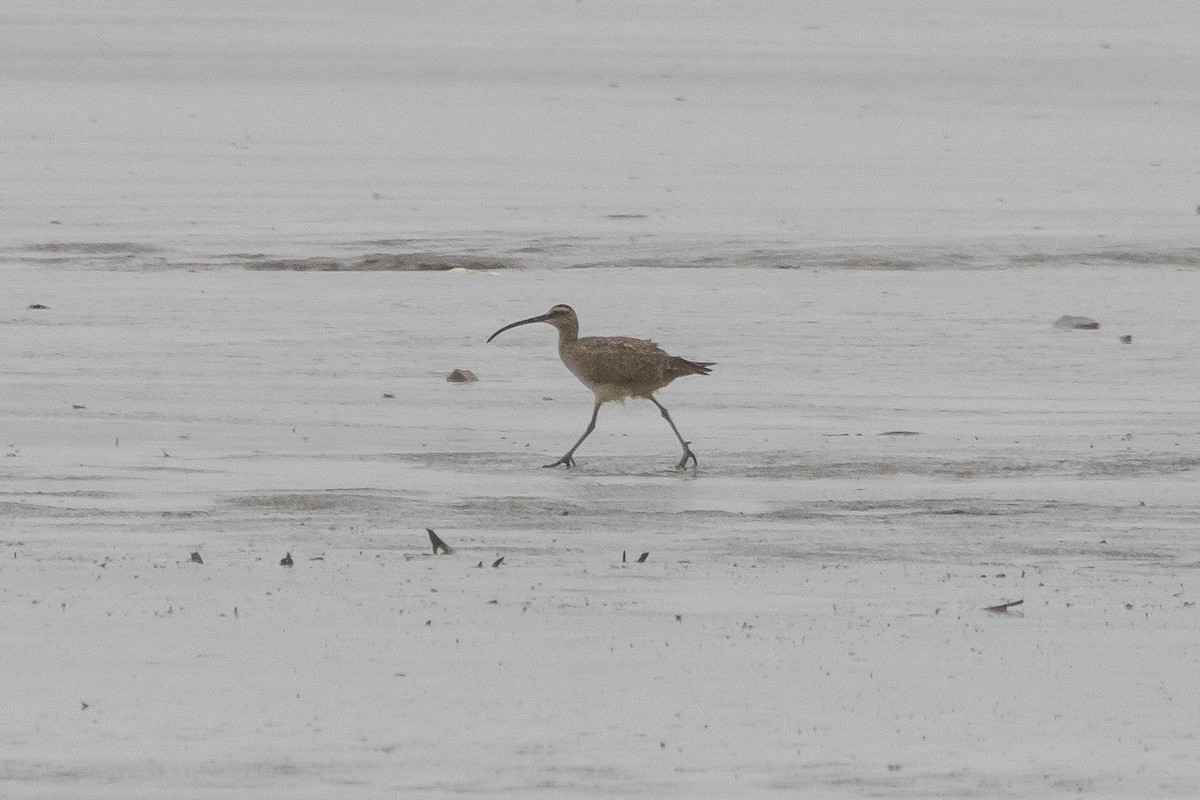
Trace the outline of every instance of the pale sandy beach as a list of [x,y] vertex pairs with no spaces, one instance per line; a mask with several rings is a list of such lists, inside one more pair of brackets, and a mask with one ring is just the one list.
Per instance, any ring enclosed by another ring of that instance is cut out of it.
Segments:
[[[639,797],[1193,797],[1200,793],[1200,499],[1200,261],[1197,202],[1195,11],[1102,3],[1085,17],[1031,5],[838,4],[441,4],[437,9],[221,2],[205,10],[129,2],[0,9],[0,139],[7,154],[0,192],[0,340],[5,366],[0,405],[0,798]],[[678,443],[650,403],[606,404],[573,469],[546,469],[584,430],[593,398],[560,364],[549,326],[522,327],[484,344],[498,327],[566,302],[578,311],[585,334],[651,337],[671,353],[718,365],[659,394],[700,460],[696,472],[675,473]],[[1056,329],[1062,314],[1093,317],[1099,330]],[[452,368],[476,372],[479,383],[447,383]],[[456,550],[433,556],[427,526]],[[456,269],[379,271],[387,263]]]

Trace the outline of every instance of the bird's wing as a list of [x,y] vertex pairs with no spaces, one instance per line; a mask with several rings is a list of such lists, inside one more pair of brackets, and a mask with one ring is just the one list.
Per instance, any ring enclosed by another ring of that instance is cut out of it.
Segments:
[[635,387],[660,386],[664,376],[664,369],[671,357],[652,341],[625,337],[585,337],[578,340],[575,346],[578,354],[573,370],[581,380],[589,384],[605,384]]

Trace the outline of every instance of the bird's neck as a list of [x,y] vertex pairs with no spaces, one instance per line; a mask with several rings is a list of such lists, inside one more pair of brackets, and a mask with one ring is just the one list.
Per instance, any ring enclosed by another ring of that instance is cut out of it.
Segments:
[[559,346],[560,350],[572,344],[578,340],[578,323],[572,320],[565,320],[556,326],[559,337]]

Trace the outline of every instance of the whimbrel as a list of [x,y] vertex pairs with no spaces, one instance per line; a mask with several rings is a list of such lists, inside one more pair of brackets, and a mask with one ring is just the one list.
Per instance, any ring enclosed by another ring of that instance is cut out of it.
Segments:
[[690,459],[694,467],[698,465],[697,459],[675,425],[667,410],[654,396],[655,392],[681,376],[709,374],[712,362],[695,362],[667,354],[652,341],[625,337],[578,337],[579,323],[575,312],[570,306],[561,304],[553,306],[548,313],[506,325],[491,335],[488,342],[506,330],[528,324],[543,322],[553,325],[559,332],[559,354],[567,369],[595,394],[595,403],[589,424],[584,432],[564,456],[544,467],[564,466],[568,468],[574,465],[573,453],[594,430],[601,405],[612,400],[622,402],[629,397],[645,398],[654,403],[670,426],[683,448],[683,456],[675,468],[685,470]]

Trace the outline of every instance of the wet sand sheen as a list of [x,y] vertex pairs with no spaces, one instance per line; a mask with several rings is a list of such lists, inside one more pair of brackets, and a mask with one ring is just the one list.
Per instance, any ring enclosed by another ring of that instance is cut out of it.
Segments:
[[[552,785],[564,792],[683,797],[698,792],[852,791],[1051,794],[1080,780],[1109,792],[1132,785],[1182,797],[1191,792],[1192,727],[1200,715],[1189,688],[1197,619],[1197,446],[1195,273],[1163,267],[1051,268],[890,272],[714,269],[689,273],[690,301],[679,303],[675,271],[615,269],[437,273],[147,272],[10,268],[12,296],[41,300],[45,310],[13,312],[4,327],[13,359],[1,412],[4,628],[25,644],[0,656],[18,702],[0,724],[8,749],[4,778],[71,796],[122,796],[133,788],[270,797],[282,780],[292,795],[318,797],[345,779],[445,796]],[[647,335],[722,363],[709,378],[663,391],[704,458],[697,474],[675,474],[676,443],[649,402],[614,407],[566,473],[539,467],[574,437],[592,398],[559,363],[547,334],[482,344],[489,332],[528,309],[568,299],[587,313],[592,331]],[[1052,322],[1065,310],[1101,319],[1100,331],[1060,331]],[[450,367],[472,368],[479,383],[447,384]],[[426,526],[456,551],[432,556]],[[633,280],[638,294],[614,298],[611,286]],[[1020,599],[1002,615],[982,609]]]

